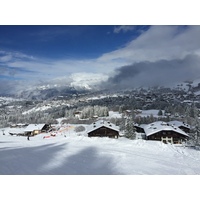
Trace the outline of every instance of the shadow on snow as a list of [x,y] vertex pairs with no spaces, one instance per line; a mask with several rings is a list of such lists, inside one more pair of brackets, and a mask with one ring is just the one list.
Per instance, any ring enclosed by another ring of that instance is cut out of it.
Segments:
[[57,167],[56,165],[52,168],[48,169],[42,168],[49,163],[53,163],[56,155],[60,155],[59,153],[64,150],[69,150],[65,147],[69,144],[65,143],[66,144],[58,144],[60,145],[50,144],[38,147],[27,147],[16,149],[5,149],[0,151],[0,174],[3,175],[113,175],[122,174],[117,171],[111,157],[105,156],[100,156],[97,151],[95,147],[89,147],[82,150],[73,155],[63,156],[62,162]]

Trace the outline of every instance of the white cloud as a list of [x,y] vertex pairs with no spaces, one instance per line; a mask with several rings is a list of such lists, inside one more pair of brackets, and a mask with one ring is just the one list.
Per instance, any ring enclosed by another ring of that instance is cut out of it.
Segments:
[[34,60],[34,57],[32,56],[27,55],[23,53],[14,51],[6,51],[0,50],[0,62],[8,62],[13,60],[17,60],[26,59]]
[[[149,61],[153,62],[164,59],[168,60],[175,59],[180,59],[190,54],[199,54],[200,50],[200,26],[190,26],[186,28],[178,26],[152,26],[135,39],[130,42],[124,47],[114,51],[104,54],[98,58],[94,59],[81,59],[75,60],[69,59],[51,60],[35,58],[31,56],[18,52],[10,52],[0,51],[0,55],[3,55],[0,59],[9,65],[10,67],[23,69],[28,70],[35,73],[30,74],[21,72],[14,75],[22,78],[33,78],[40,79],[53,78],[65,75],[70,75],[74,73],[84,72],[91,73],[99,73],[110,74],[117,68],[137,62],[145,61]],[[133,26],[129,28],[126,26],[120,26],[117,30],[127,30],[134,27]]]
[[84,73],[82,72],[88,73],[103,74],[108,75],[112,73],[117,67],[121,67],[121,66],[129,63],[122,62],[119,60],[110,60],[112,61],[106,60],[106,61],[96,58],[98,59],[86,59],[74,60],[70,59],[52,60],[43,59],[43,60],[39,59],[29,60],[17,59],[6,63],[8,66],[16,70],[15,77],[17,78],[31,80],[29,79],[36,80],[42,80],[53,79],[57,77],[68,76],[75,73]]
[[125,62],[134,63],[132,62],[151,61],[155,61],[163,59],[167,59],[168,60],[178,58],[182,58],[189,54],[194,54],[200,51],[200,26],[190,26],[185,28],[178,26],[151,26],[147,31],[142,33],[139,37],[129,43],[123,48],[102,55],[99,59],[104,61],[109,60],[109,61],[119,59]]
[[113,32],[116,33],[120,33],[121,31],[124,32],[131,31],[135,29],[135,26],[127,25],[120,25],[122,26],[118,26],[114,27],[114,28]]
[[[127,44],[124,47],[108,53],[106,53],[99,57],[94,59],[79,59],[75,60],[71,59],[49,60],[36,58],[19,52],[7,52],[0,49],[0,61],[4,63],[4,72],[7,66],[10,67],[9,72],[15,69],[14,76],[18,79],[22,79],[30,81],[49,80],[64,76],[68,77],[75,73],[92,73],[109,76],[117,71],[114,70],[123,66],[145,61],[154,62],[161,60],[183,59],[185,56],[195,54],[200,55],[200,26],[191,26],[187,27],[173,26],[151,26],[149,29]],[[122,31],[130,29],[129,27],[121,26],[114,31]],[[83,78],[87,76],[82,76]]]
[[5,55],[0,57],[0,62],[6,62],[11,60],[12,58],[12,56],[10,55]]

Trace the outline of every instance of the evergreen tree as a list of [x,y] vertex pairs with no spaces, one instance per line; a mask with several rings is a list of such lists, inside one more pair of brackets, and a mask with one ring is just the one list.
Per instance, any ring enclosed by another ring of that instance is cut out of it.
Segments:
[[122,114],[122,118],[120,119],[118,123],[119,129],[121,132],[124,132],[125,128],[126,119],[124,115],[125,114]]
[[136,132],[135,134],[136,130],[134,126],[132,118],[128,118],[126,119],[125,128],[125,137],[131,139],[135,139],[136,137]]
[[158,115],[158,116],[162,116],[163,114],[162,110],[159,110]]

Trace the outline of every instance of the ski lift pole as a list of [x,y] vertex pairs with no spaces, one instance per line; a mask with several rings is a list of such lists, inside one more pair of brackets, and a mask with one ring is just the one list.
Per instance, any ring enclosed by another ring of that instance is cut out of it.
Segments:
[[196,141],[197,145],[199,145],[199,141],[200,131],[198,128],[197,132],[197,136]]

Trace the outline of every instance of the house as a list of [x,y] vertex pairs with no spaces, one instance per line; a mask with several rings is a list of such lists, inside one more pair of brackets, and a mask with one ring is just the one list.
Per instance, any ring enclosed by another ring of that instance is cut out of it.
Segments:
[[46,124],[29,124],[24,131],[25,131],[26,135],[36,135],[43,132],[47,132],[51,127],[50,125]]
[[113,124],[109,122],[101,120],[100,120],[96,122],[95,122],[89,126],[87,131],[88,137],[101,137],[118,138],[119,136],[119,129]]
[[126,117],[130,117],[132,113],[132,111],[130,110],[126,110],[125,109],[124,114]]
[[144,129],[146,135],[146,139],[149,140],[154,140],[161,141],[165,143],[169,143],[180,144],[188,139],[188,134],[184,132],[184,131],[177,127],[173,125],[171,125],[165,122],[159,121],[152,123],[145,126]]
[[10,126],[9,133],[10,135],[15,136],[26,136],[26,134],[24,130],[25,130],[28,125],[29,124],[11,124]]
[[168,122],[171,126],[172,125],[176,126],[185,132],[188,133],[190,132],[190,125],[186,124],[187,123],[180,121],[175,121],[177,120]]
[[144,129],[144,127],[147,125],[145,124],[140,124],[140,125],[136,123],[134,123],[134,125],[136,132],[136,139],[146,139],[146,135]]
[[10,128],[9,130],[9,134],[12,136],[27,136],[27,133],[25,131],[26,128],[24,127],[20,127],[22,128]]
[[134,126],[136,130],[136,132],[141,133],[145,133],[144,128],[145,124],[142,124],[140,125],[136,123],[134,123]]
[[74,112],[74,117],[80,119],[81,117],[82,111],[78,111]]

